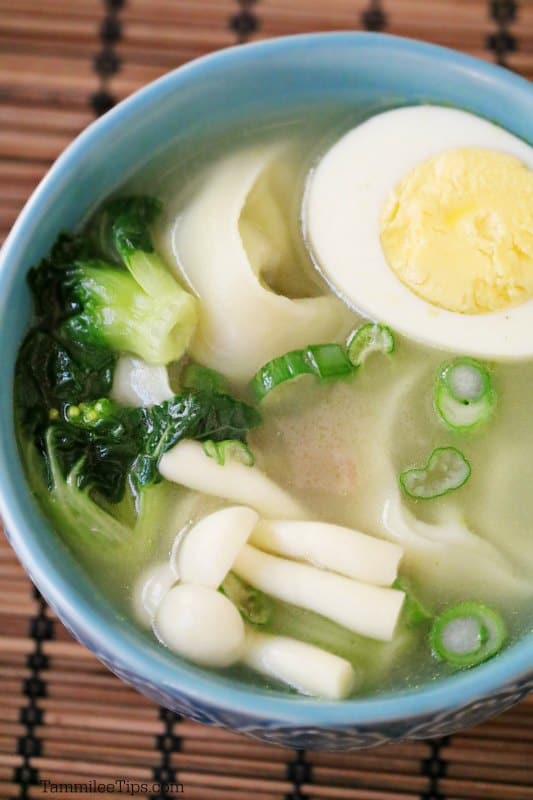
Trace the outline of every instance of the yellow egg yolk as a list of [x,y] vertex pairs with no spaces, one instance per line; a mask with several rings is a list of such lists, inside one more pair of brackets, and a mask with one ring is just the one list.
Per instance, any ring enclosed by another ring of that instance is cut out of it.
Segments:
[[381,244],[389,266],[408,288],[429,303],[451,311],[473,314],[503,309],[533,297],[533,172],[516,158],[502,152],[479,148],[462,148],[445,152],[413,168],[396,187],[387,200],[381,222]]

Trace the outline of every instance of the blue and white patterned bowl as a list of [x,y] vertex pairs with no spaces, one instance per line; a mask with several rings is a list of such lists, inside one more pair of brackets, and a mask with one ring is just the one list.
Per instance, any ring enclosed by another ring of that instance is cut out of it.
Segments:
[[159,703],[198,721],[227,727],[276,743],[295,747],[345,749],[369,746],[406,737],[418,738],[444,735],[478,722],[511,706],[533,689],[533,640],[530,636],[485,665],[420,688],[384,694],[379,697],[335,703],[290,696],[249,687],[181,662],[121,617],[95,590],[40,513],[27,487],[15,442],[12,420],[12,390],[15,356],[29,318],[30,300],[25,281],[27,270],[48,250],[60,230],[71,228],[104,196],[173,139],[194,137],[228,124],[243,123],[269,108],[302,106],[316,102],[350,101],[363,95],[371,102],[397,104],[424,101],[456,105],[494,120],[522,138],[532,138],[533,90],[526,81],[500,69],[448,50],[397,38],[370,34],[327,34],[285,38],[226,50],[183,67],[142,90],[86,130],[57,161],[26,206],[4,246],[0,265],[0,408],[1,418],[0,441],[1,511],[14,549],[37,586],[75,637],[92,650],[113,672]]

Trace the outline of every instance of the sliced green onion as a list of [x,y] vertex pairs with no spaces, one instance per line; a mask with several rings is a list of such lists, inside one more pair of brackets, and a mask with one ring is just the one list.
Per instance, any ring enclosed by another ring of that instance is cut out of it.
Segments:
[[347,341],[348,356],[352,365],[356,367],[361,366],[366,359],[371,353],[378,352],[385,354],[393,352],[395,345],[394,335],[388,326],[378,323],[365,323],[352,332]]
[[430,633],[430,641],[433,653],[437,659],[445,661],[455,667],[469,668],[477,665],[490,658],[500,651],[506,639],[506,629],[502,618],[495,610],[475,601],[467,601],[449,608],[436,618]]
[[289,352],[269,362],[260,368],[252,380],[251,387],[256,399],[261,400],[273,389],[285,382],[304,374],[314,375],[322,379],[341,378],[353,374],[353,368],[343,346],[335,343],[310,345],[304,349]]
[[215,370],[209,368],[198,364],[190,363],[184,369],[181,376],[181,383],[184,388],[215,393],[227,393],[228,389],[228,382],[225,376]]
[[217,443],[212,440],[207,440],[203,442],[203,449],[205,453],[208,457],[214,458],[220,464],[218,451],[217,447]]
[[255,462],[254,455],[248,446],[243,442],[239,440],[224,440],[220,442],[216,442],[212,440],[206,440],[203,444],[203,448],[206,455],[216,460],[218,464],[223,465],[229,460],[237,461],[247,466],[253,466]]
[[229,572],[221,585],[220,589],[237,608],[246,621],[253,625],[265,625],[270,621],[273,611],[273,606],[272,602],[268,596],[262,592],[252,587],[243,581],[236,575],[232,572]]
[[441,496],[458,489],[466,483],[471,473],[471,467],[464,455],[454,447],[440,447],[433,450],[425,466],[412,468],[404,471],[400,474],[400,484],[405,493],[410,497],[416,499],[431,499]]
[[322,379],[335,378],[340,378],[352,374],[353,368],[344,347],[338,344],[332,343],[331,344],[313,345],[307,347],[303,354],[305,361],[311,368],[312,372]]
[[305,361],[303,351],[291,351],[266,363],[263,367],[260,368],[252,380],[252,390],[256,398],[259,400],[263,399],[271,390],[285,382],[303,374],[313,374],[312,366]]
[[391,586],[391,587],[404,592],[406,596],[402,610],[402,615],[408,627],[414,627],[431,619],[433,615],[416,596],[416,594],[412,588],[410,581],[400,575]]
[[440,369],[435,388],[434,400],[436,412],[447,427],[455,431],[462,431],[470,429],[487,420],[494,411],[496,399],[489,372],[485,366],[474,359],[466,357],[460,357],[446,364]]

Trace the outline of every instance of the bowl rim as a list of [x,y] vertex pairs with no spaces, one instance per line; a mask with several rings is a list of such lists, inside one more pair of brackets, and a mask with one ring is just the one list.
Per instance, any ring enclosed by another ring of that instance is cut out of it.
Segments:
[[[26,511],[16,494],[4,437],[0,437],[0,511],[11,543],[23,565],[50,604],[80,639],[98,643],[99,650],[110,660],[148,685],[162,688],[178,697],[184,695],[200,708],[217,708],[255,720],[272,721],[278,726],[328,728],[381,725],[428,717],[437,717],[527,681],[532,675],[532,636],[527,636],[495,659],[469,672],[457,673],[436,683],[371,697],[349,699],[340,703],[306,698],[266,694],[253,687],[213,681],[207,672],[198,673],[183,662],[166,663],[138,638],[131,636],[121,623],[84,600],[77,591],[73,576],[68,576],[48,559],[46,549],[33,540],[32,528],[26,518]],[[494,83],[523,92],[532,92],[528,81],[501,68],[447,48],[387,34],[360,32],[330,32],[289,36],[227,48],[183,65],[137,91],[106,114],[89,125],[61,154],[28,200],[6,240],[0,254],[0,321],[12,283],[18,279],[13,268],[18,251],[25,250],[32,230],[46,206],[46,196],[67,177],[74,164],[106,134],[135,117],[148,100],[152,102],[189,77],[207,75],[226,65],[243,63],[257,54],[271,56],[286,49],[305,51],[334,42],[340,46],[369,47],[399,54],[410,53],[481,77],[489,86]]]

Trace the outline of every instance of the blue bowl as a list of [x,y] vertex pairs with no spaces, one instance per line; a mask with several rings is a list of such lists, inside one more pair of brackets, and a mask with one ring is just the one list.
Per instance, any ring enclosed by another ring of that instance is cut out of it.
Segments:
[[445,49],[387,36],[349,33],[297,36],[229,49],[184,66],[142,90],[88,128],[57,161],[25,207],[4,246],[0,265],[0,410],[2,422],[0,440],[1,510],[11,543],[34,582],[73,635],[93,651],[114,673],[160,704],[199,721],[224,726],[276,743],[294,747],[340,749],[363,747],[406,737],[418,738],[445,735],[482,720],[511,706],[533,688],[533,637],[526,638],[483,666],[413,689],[388,693],[372,698],[335,703],[285,695],[245,685],[178,660],[120,616],[97,592],[39,511],[26,484],[13,430],[13,376],[16,354],[30,316],[30,299],[25,279],[27,271],[48,251],[59,231],[74,227],[101,199],[173,140],[194,138],[255,117],[269,108],[296,107],[323,101],[346,101],[363,96],[379,105],[424,102],[456,105],[498,122],[518,136],[529,139],[533,117],[533,90],[526,81],[501,69]]

